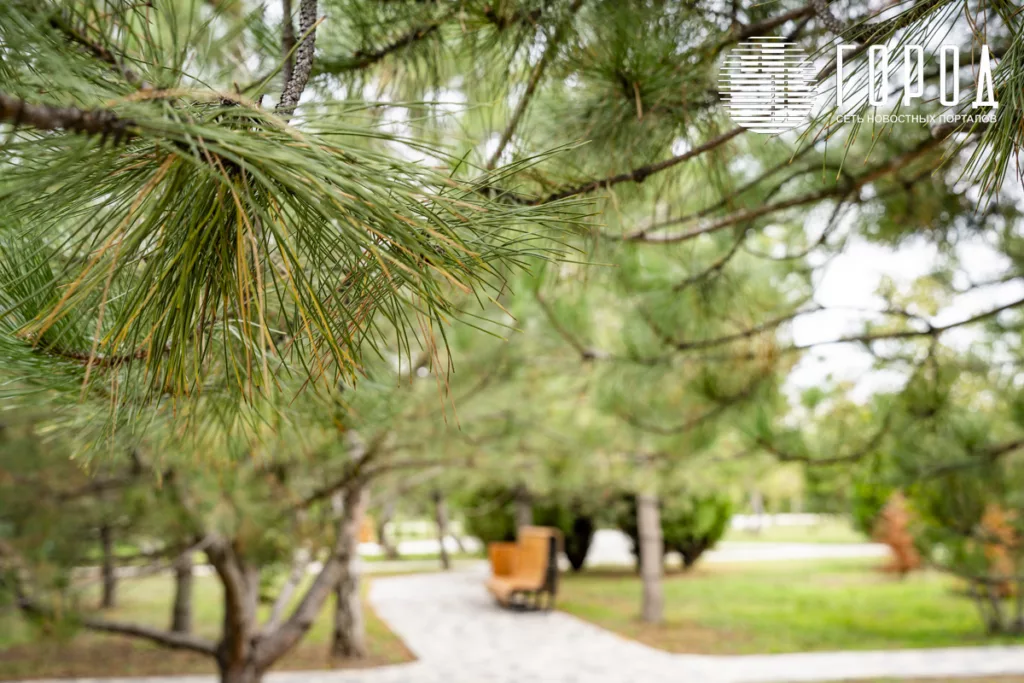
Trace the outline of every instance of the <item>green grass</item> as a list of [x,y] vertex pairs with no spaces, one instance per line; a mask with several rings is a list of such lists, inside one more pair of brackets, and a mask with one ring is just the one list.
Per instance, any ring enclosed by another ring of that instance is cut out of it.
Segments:
[[902,581],[876,570],[877,560],[845,560],[825,562],[789,562],[707,567],[686,575],[670,575],[664,582],[666,622],[660,626],[643,625],[637,618],[641,597],[641,582],[631,573],[607,571],[566,577],[560,589],[559,608],[603,627],[658,648],[674,652],[739,654],[858,649],[924,648],[1005,642],[1009,639],[986,639],[973,603],[955,591],[955,582],[944,576],[922,571]]
[[856,543],[867,542],[869,539],[854,529],[847,519],[836,517],[824,517],[818,524],[810,526],[774,526],[768,527],[759,532],[731,529],[726,534],[723,540],[734,542],[816,543]]
[[[126,637],[102,635],[83,631],[72,634],[46,636],[24,622],[17,613],[0,611],[0,680],[46,677],[130,676],[213,673],[215,668],[211,659],[192,653],[171,651]],[[367,634],[368,658],[356,661],[331,661],[328,657],[328,643],[332,627],[332,611],[325,608],[303,641],[274,668],[281,670],[303,670],[375,666],[411,661],[413,657],[401,642],[375,614],[365,599],[370,579],[364,580],[363,603]],[[118,607],[104,614],[111,619],[126,620],[153,626],[167,627],[170,616],[172,581],[169,576],[155,576],[133,580],[122,580],[118,587]],[[217,638],[221,617],[219,583],[211,577],[196,577],[194,603],[194,633],[213,639]],[[264,607],[260,618],[265,618],[270,607]]]

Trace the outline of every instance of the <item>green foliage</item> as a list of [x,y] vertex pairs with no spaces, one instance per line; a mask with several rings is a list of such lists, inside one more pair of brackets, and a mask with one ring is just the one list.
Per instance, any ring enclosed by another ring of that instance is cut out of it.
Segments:
[[850,498],[851,507],[850,509],[855,528],[862,533],[869,537],[873,534],[879,515],[895,489],[871,477],[863,480],[855,482],[852,487],[852,494]]
[[465,529],[468,534],[477,538],[483,543],[515,541],[516,537],[516,526],[511,491],[505,488],[494,486],[480,489],[467,498],[463,512]]
[[[553,239],[573,220],[563,207],[511,204],[481,190],[515,170],[509,168],[465,180],[394,154],[399,139],[378,129],[361,103],[320,101],[288,125],[288,112],[270,111],[255,100],[198,83],[187,62],[214,40],[230,45],[239,34],[213,35],[215,23],[240,21],[227,6],[165,2],[106,13],[104,4],[83,0],[58,9],[46,3],[7,3],[0,12],[0,40],[16,58],[0,74],[0,90],[37,104],[102,111],[108,129],[89,134],[27,128],[10,133],[4,143],[0,209],[9,218],[0,231],[7,276],[0,281],[4,310],[4,344],[30,346],[17,379],[59,389],[69,362],[87,366],[79,382],[120,386],[113,403],[224,391],[251,401],[296,372],[330,386],[340,377],[353,384],[367,354],[387,342],[407,357],[414,347],[432,343],[441,320],[459,316],[455,292],[502,288],[507,269],[561,250]],[[103,54],[82,49],[68,39],[66,22],[95,21],[77,42],[106,41]],[[111,68],[106,54],[148,67],[130,77]],[[159,83],[161,94],[140,83]]]
[[714,547],[722,537],[727,529],[732,516],[732,504],[730,498],[713,493],[675,496],[667,501],[662,512],[662,524],[665,546],[681,554],[685,568],[691,568],[704,552]]
[[[678,552],[682,556],[684,570],[694,566],[704,552],[714,547],[725,534],[733,513],[732,503],[729,497],[716,492],[696,493],[684,489],[660,494],[659,501],[663,541],[663,553]],[[623,494],[618,502],[616,526],[631,539],[633,553],[637,560],[638,568],[640,562],[636,499],[633,494]]]
[[557,528],[562,532],[564,543],[564,551],[573,571],[578,572],[583,568],[596,528],[595,514],[600,505],[595,502],[577,498],[567,502],[558,500],[540,502],[533,507],[534,522],[539,525]]

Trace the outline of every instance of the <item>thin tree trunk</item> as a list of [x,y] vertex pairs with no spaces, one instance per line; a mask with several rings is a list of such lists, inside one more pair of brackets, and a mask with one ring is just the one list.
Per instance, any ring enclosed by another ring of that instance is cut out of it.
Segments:
[[643,591],[642,620],[648,623],[661,623],[663,616],[662,568],[663,548],[663,539],[657,495],[648,493],[637,494],[637,510],[641,575]]
[[99,529],[102,552],[102,585],[101,608],[106,609],[113,608],[116,603],[116,570],[114,559],[113,537],[111,527],[104,523]]
[[392,543],[387,531],[387,527],[393,518],[395,510],[395,504],[394,500],[388,500],[383,508],[377,526],[377,531],[378,541],[382,548],[386,557],[391,560],[398,560],[400,556],[397,544]]
[[1016,614],[1013,626],[1016,634],[1020,635],[1024,635],[1024,579],[1017,580],[1016,595]]
[[341,575],[335,587],[335,610],[334,629],[330,653],[332,658],[354,659],[366,657],[365,627],[361,606],[359,591],[359,577],[356,564],[358,557],[358,536],[366,508],[366,491],[361,487],[355,486],[346,494],[343,504],[344,519],[338,531],[344,536],[340,551],[343,558]]
[[764,517],[765,512],[763,494],[757,489],[752,489],[750,495],[750,501],[753,520],[753,524],[749,529],[754,533],[759,535],[762,530],[765,522]]
[[435,510],[435,522],[436,520],[441,565],[444,570],[449,570],[451,566],[450,558],[445,545],[445,540],[448,535],[448,516],[444,498],[440,491],[436,490],[433,493],[433,498]]
[[986,629],[991,629],[991,619],[980,586],[970,579],[967,585],[967,591],[978,611],[980,618]]
[[532,502],[528,491],[525,487],[521,486],[516,489],[514,504],[515,520],[517,529],[526,526],[531,526],[533,523],[533,517]]
[[467,555],[469,554],[466,547],[460,534],[454,533],[451,535],[457,547],[459,554],[463,555]]
[[172,613],[171,631],[179,633],[191,633],[192,625],[193,566],[191,549],[178,556],[173,565],[175,581],[175,588]]
[[999,586],[998,584],[986,584],[986,590],[987,596],[990,602],[992,610],[992,620],[990,628],[990,632],[994,634],[1000,634],[1005,632],[1005,625],[1002,608]]
[[310,553],[306,547],[300,547],[293,553],[292,564],[288,575],[272,606],[269,618],[263,627],[263,632],[271,632],[279,626],[284,616],[285,611],[290,605],[294,594],[306,573],[310,558]]

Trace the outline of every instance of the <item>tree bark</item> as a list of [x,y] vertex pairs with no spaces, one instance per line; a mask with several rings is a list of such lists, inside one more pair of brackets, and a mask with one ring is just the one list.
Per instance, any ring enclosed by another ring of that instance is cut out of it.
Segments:
[[347,494],[342,504],[342,512],[344,518],[338,532],[344,536],[339,548],[342,570],[335,588],[335,610],[334,627],[330,654],[332,658],[354,659],[366,657],[365,629],[359,592],[359,577],[356,565],[358,558],[358,535],[366,509],[366,492],[362,486],[353,486]]
[[527,489],[520,485],[516,490],[514,503],[515,519],[517,529],[527,526],[533,525],[533,514],[531,498]]
[[220,683],[259,683],[262,678],[262,672],[258,669],[253,661],[250,659],[248,660],[224,664],[219,662]]
[[387,559],[396,560],[401,557],[396,543],[392,543],[387,532],[387,526],[394,517],[395,508],[395,504],[394,500],[388,500],[381,511],[377,526],[377,531],[378,541],[382,548]]
[[448,515],[445,502],[442,493],[436,489],[432,494],[435,511],[435,516],[439,545],[439,550],[441,565],[444,570],[449,570],[451,566],[451,562],[445,544],[445,540],[448,535]]
[[291,569],[272,606],[270,615],[262,630],[266,633],[274,631],[280,624],[284,616],[285,610],[289,607],[294,594],[306,573],[311,554],[306,547],[301,547],[293,553]]
[[455,543],[459,554],[464,555],[468,555],[469,553],[466,547],[460,534],[456,533],[452,533],[451,536]]
[[207,546],[206,553],[223,586],[223,617],[221,639],[216,648],[216,655],[222,683],[254,683],[259,680],[267,666],[260,667],[256,657],[257,611],[259,592],[259,570],[248,564],[232,540],[220,539]]
[[643,591],[642,620],[648,623],[660,623],[663,618],[662,570],[663,540],[658,499],[657,495],[648,493],[637,494],[637,509],[641,574]]
[[173,566],[175,582],[175,588],[172,612],[171,632],[179,633],[190,633],[192,628],[192,608],[193,572],[192,551],[188,550],[180,555],[175,560]]
[[100,608],[109,609],[114,607],[116,603],[116,569],[114,561],[113,535],[111,528],[108,524],[102,524],[99,530],[102,553],[102,594]]
[[1016,587],[1016,614],[1013,626],[1016,634],[1020,635],[1024,635],[1024,579],[1018,579]]
[[762,530],[765,521],[764,518],[765,513],[763,496],[757,488],[751,490],[750,497],[750,501],[753,520],[753,523],[750,529],[754,534],[760,534]]

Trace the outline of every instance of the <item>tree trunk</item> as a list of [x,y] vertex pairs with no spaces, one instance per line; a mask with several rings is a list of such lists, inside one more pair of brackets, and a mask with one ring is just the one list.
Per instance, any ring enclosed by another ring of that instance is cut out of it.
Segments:
[[760,534],[765,523],[764,516],[765,513],[763,496],[758,489],[752,489],[750,495],[750,501],[753,523],[749,530],[756,534]]
[[662,571],[663,543],[658,498],[655,494],[644,493],[637,495],[637,511],[639,535],[641,575],[643,590],[642,621],[649,623],[661,623],[663,615]]
[[1016,614],[1014,622],[1014,630],[1017,635],[1024,635],[1024,579],[1018,579],[1016,589]]
[[190,633],[192,626],[193,564],[191,551],[186,551],[177,557],[173,565],[175,584],[175,588],[172,612],[171,632]]
[[517,529],[526,526],[531,526],[533,523],[533,517],[532,502],[528,491],[525,487],[521,486],[517,488],[515,495],[515,520]]
[[435,515],[439,544],[439,549],[441,565],[444,570],[449,570],[451,566],[450,559],[445,544],[445,540],[448,535],[448,515],[444,499],[440,491],[435,490],[433,493],[433,498],[435,510]]
[[454,532],[451,536],[455,543],[457,547],[458,553],[462,555],[468,555],[469,553],[466,547],[460,534]]
[[113,537],[110,525],[102,524],[99,529],[102,551],[102,594],[100,607],[104,609],[114,608],[116,602],[116,569],[114,559]]
[[361,606],[359,577],[356,564],[358,559],[358,534],[365,513],[366,503],[366,491],[361,487],[354,487],[346,496],[343,505],[344,520],[339,531],[345,536],[340,552],[343,556],[342,572],[335,589],[335,620],[330,653],[332,658],[352,659],[366,657],[365,628]]
[[377,526],[377,531],[378,541],[382,548],[387,559],[396,560],[401,557],[396,543],[392,543],[387,532],[387,526],[394,517],[395,507],[395,501],[389,499],[381,511]]
[[223,662],[218,659],[218,663],[220,678],[220,683],[259,683],[262,678],[262,672],[257,669],[254,662],[250,659],[244,661],[234,662]]

